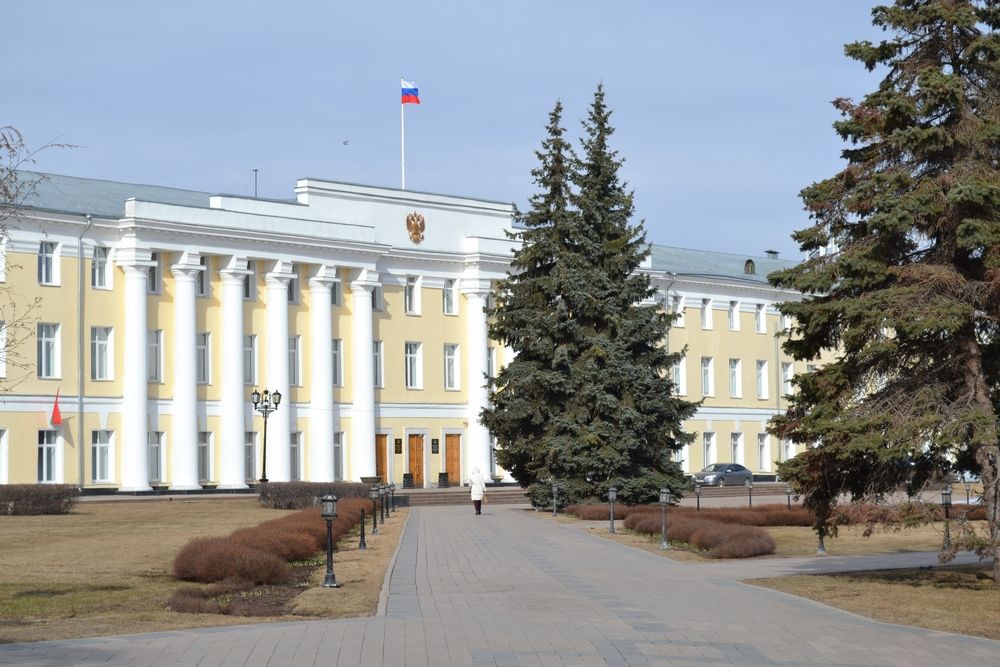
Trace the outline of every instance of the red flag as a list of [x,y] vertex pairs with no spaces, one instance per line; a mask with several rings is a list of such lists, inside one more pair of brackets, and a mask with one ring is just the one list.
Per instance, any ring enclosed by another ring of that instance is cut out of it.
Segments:
[[61,425],[62,421],[61,413],[59,407],[58,401],[59,397],[59,390],[57,387],[57,392],[54,401],[54,403],[50,421],[52,425],[57,426]]

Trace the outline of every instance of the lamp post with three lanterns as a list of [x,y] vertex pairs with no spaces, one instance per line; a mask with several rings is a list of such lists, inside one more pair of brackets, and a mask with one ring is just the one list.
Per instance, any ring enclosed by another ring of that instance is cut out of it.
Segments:
[[263,428],[262,463],[262,473],[259,481],[263,484],[269,482],[266,475],[267,433],[267,424],[268,416],[278,408],[282,397],[279,391],[270,392],[266,388],[262,394],[255,388],[251,395],[251,401],[254,409],[262,415],[264,423]]

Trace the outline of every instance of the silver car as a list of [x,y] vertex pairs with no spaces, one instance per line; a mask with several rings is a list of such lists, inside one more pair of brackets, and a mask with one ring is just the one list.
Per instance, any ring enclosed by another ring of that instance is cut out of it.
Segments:
[[716,463],[708,466],[693,476],[695,482],[702,485],[713,486],[737,486],[749,484],[752,479],[752,472],[747,468],[737,463]]

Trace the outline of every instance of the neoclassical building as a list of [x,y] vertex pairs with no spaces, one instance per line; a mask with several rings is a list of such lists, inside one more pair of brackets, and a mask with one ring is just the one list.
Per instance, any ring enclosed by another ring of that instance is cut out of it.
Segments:
[[[278,391],[284,398],[267,420],[266,473],[271,481],[356,479],[378,475],[389,481],[434,487],[444,472],[452,485],[466,479],[474,467],[504,476],[494,465],[491,438],[476,418],[488,399],[484,381],[511,353],[488,338],[484,310],[492,285],[506,274],[512,251],[512,206],[499,202],[309,179],[297,181],[294,200],[268,200],[63,176],[26,174],[39,179],[34,194],[8,230],[0,270],[3,289],[16,304],[38,303],[31,316],[36,336],[13,351],[30,362],[26,375],[0,358],[7,389],[0,406],[0,483],[59,482],[126,492],[166,489],[243,488],[262,475],[264,423],[249,401],[253,389]],[[662,306],[680,314],[666,344],[687,348],[685,359],[672,370],[679,393],[704,403],[687,427],[699,433],[695,443],[677,456],[688,471],[714,461],[737,460],[763,475],[795,450],[764,433],[765,421],[778,412],[795,373],[809,370],[781,354],[775,335],[782,326],[774,303],[797,296],[768,286],[766,272],[790,263],[771,257],[742,256],[655,246],[647,264]],[[52,420],[57,393],[61,420]]]

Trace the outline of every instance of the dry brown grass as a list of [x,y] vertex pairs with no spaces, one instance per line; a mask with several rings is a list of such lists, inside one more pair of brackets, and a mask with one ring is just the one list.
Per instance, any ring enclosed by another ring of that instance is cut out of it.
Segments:
[[992,584],[989,564],[982,565],[854,573],[831,575],[793,576],[754,580],[746,582],[800,596],[881,621],[996,639],[1000,639],[1000,597]]
[[[178,584],[171,578],[171,565],[179,550],[193,537],[221,535],[290,513],[262,508],[253,497],[242,499],[97,503],[79,503],[70,515],[0,517],[0,642],[29,641],[133,633],[194,627],[295,619],[301,616],[247,618],[170,612],[165,603]],[[318,591],[358,601],[331,606],[320,615],[340,617],[373,613],[384,577],[379,572],[351,576],[349,568],[344,573],[348,587]],[[392,542],[391,555],[406,513],[402,509],[385,526],[385,534],[370,542],[368,555],[375,555],[376,544]],[[340,562],[356,551],[356,537],[350,536],[335,557],[336,572],[341,580]],[[363,565],[379,568],[372,559]]]

